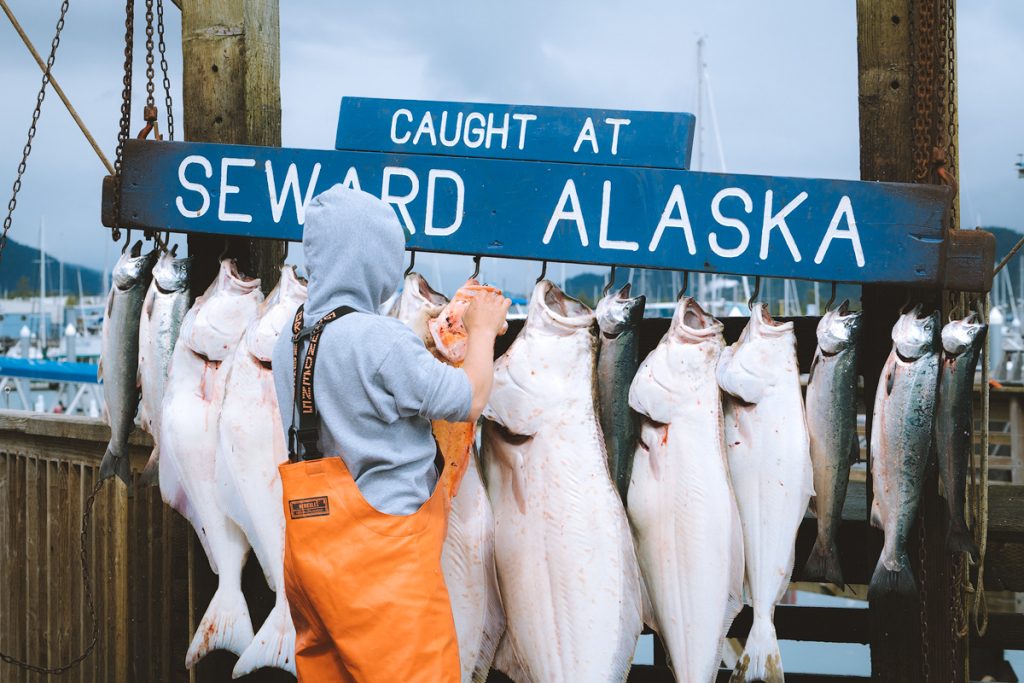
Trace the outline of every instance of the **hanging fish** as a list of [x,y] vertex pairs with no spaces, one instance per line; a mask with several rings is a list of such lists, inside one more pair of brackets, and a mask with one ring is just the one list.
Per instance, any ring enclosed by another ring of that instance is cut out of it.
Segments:
[[[462,683],[483,683],[487,678],[498,643],[505,629],[505,620],[494,569],[494,519],[479,473],[475,445],[475,424],[460,425],[434,421],[434,432],[447,462],[460,460],[463,449],[467,449],[466,466],[452,503],[441,563],[451,602],[459,647]],[[438,359],[460,366],[465,356],[465,330],[461,324],[465,295],[456,294],[457,303],[453,310],[444,296],[432,289],[423,277],[415,272],[406,276],[402,295],[393,311],[394,315],[412,328]],[[442,324],[435,323],[441,316]]]
[[753,623],[742,654],[732,677],[733,683],[762,680],[771,683],[784,681],[781,659],[773,620],[774,608],[787,589],[794,564],[796,534],[813,492],[813,475],[796,352],[796,340],[792,322],[779,323],[773,320],[764,304],[756,304],[739,340],[723,352],[717,371],[719,385],[728,396],[725,402],[725,433],[731,475],[743,529],[746,580],[753,609]]
[[142,394],[140,413],[140,422],[143,429],[151,435],[155,446],[139,481],[145,484],[155,484],[158,478],[158,464],[160,448],[160,429],[161,409],[171,359],[182,321],[190,303],[189,277],[192,258],[176,259],[173,252],[165,252],[159,259],[153,269],[153,279],[150,285],[143,305],[139,336],[139,380]]
[[128,485],[132,482],[127,439],[133,429],[140,398],[138,369],[139,359],[139,337],[142,308],[157,258],[156,250],[141,255],[142,241],[137,241],[130,250],[123,252],[112,272],[112,285],[108,295],[102,327],[102,348],[97,373],[103,384],[105,407],[104,417],[111,430],[111,437],[100,465],[99,475],[101,480],[115,475]]
[[253,632],[249,612],[241,587],[241,573],[250,547],[244,533],[223,511],[217,501],[215,467],[219,436],[219,423],[230,360],[236,346],[263,300],[259,280],[241,277],[231,259],[221,261],[219,275],[185,316],[173,354],[161,419],[161,455],[159,461],[159,482],[163,500],[187,519],[196,531],[212,570],[218,575],[218,587],[199,625],[186,654],[186,666],[190,668],[211,650],[224,649],[241,655],[253,640]]
[[912,310],[901,315],[892,331],[893,348],[883,367],[875,398],[871,431],[871,459],[874,497],[871,512],[872,525],[884,530],[884,545],[869,586],[869,598],[873,600],[892,593],[912,598],[916,593],[916,586],[906,548],[908,534],[916,518],[931,446],[939,363],[939,313],[923,316],[919,305]]
[[642,295],[634,298],[629,297],[631,285],[627,283],[618,292],[606,294],[597,304],[596,311],[599,333],[597,378],[599,418],[607,452],[610,473],[622,499],[626,501],[638,431],[637,415],[630,407],[628,399],[630,387],[639,365],[639,326],[643,319],[646,297]]
[[263,667],[273,667],[295,673],[295,633],[284,588],[283,566],[285,531],[282,489],[278,466],[287,461],[288,455],[271,366],[272,351],[280,334],[294,318],[296,310],[306,299],[306,284],[297,278],[293,267],[283,267],[279,282],[264,302],[235,348],[229,364],[219,422],[215,469],[217,501],[221,509],[244,533],[255,553],[268,585],[276,594],[275,604],[261,627],[234,665],[233,677],[237,678]]
[[675,680],[684,683],[710,683],[717,676],[725,634],[741,607],[744,564],[742,527],[729,476],[720,395],[715,372],[724,344],[721,323],[707,313],[689,296],[679,300],[669,331],[641,365],[629,391],[629,404],[643,416],[640,442],[634,459],[627,511],[632,525],[642,574],[654,614],[650,624],[664,644]]
[[948,503],[950,524],[946,544],[948,552],[966,552],[977,557],[978,550],[967,524],[965,516],[967,476],[973,444],[973,397],[975,373],[988,326],[978,321],[978,316],[973,313],[963,319],[949,322],[942,328],[941,337],[943,349],[941,357],[940,376],[935,419],[935,432],[942,492]]
[[849,302],[844,300],[837,309],[825,312],[817,327],[818,345],[811,365],[805,399],[807,424],[814,475],[814,508],[817,521],[817,537],[801,576],[804,581],[830,582],[841,588],[844,584],[836,540],[847,492],[851,466],[859,458],[859,437],[857,431],[858,350],[861,320],[861,312],[849,312]]
[[549,281],[541,281],[534,289],[525,326],[507,352],[496,361],[494,383],[483,433],[484,478],[495,516],[495,558],[509,641],[530,681],[548,683],[620,683],[626,680],[642,625],[639,571],[625,510],[610,477],[596,410],[594,313],[583,304],[567,296]]

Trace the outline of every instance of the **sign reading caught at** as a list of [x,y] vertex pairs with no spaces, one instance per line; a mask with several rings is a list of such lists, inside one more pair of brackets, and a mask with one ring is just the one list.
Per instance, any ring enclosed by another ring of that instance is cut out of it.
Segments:
[[307,205],[316,194],[338,183],[370,192],[390,203],[408,233],[408,248],[422,251],[854,282],[884,281],[927,285],[940,280],[949,191],[944,187],[703,173],[666,169],[351,151],[324,151],[187,143],[128,141],[123,166],[122,216],[124,224],[154,229],[300,240]]

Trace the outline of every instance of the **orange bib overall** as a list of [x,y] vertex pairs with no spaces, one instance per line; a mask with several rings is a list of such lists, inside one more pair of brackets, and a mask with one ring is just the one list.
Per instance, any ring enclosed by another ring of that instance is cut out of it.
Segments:
[[[284,565],[286,590],[296,631],[296,665],[299,683],[458,683],[461,675],[453,616],[439,561],[446,532],[452,469],[447,467],[429,500],[409,516],[395,516],[379,512],[364,499],[341,457],[322,457],[317,445],[318,422],[312,388],[317,346],[323,325],[348,313],[350,309],[334,310],[311,328],[308,351],[300,369],[298,360],[303,311],[300,306],[293,327],[296,391],[299,425],[290,431],[290,463],[281,465],[286,533]],[[296,456],[296,439],[303,445],[303,457]]]

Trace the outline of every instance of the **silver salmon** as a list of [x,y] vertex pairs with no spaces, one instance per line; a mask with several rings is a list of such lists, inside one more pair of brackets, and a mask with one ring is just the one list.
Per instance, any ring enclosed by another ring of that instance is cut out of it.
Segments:
[[638,417],[628,403],[629,389],[639,365],[639,326],[643,319],[646,299],[644,295],[633,298],[629,297],[631,285],[627,283],[618,292],[610,293],[599,301],[596,308],[599,336],[597,379],[599,417],[608,456],[609,470],[622,500],[626,502],[638,432]]
[[979,322],[975,313],[963,319],[951,321],[944,326],[941,333],[942,351],[935,423],[935,431],[941,487],[949,509],[949,528],[946,543],[948,552],[966,552],[977,557],[978,548],[973,539],[965,517],[967,475],[973,444],[973,394],[975,373],[988,326]]
[[824,314],[817,327],[818,344],[811,366],[805,400],[810,450],[814,473],[814,509],[817,520],[817,537],[801,576],[804,581],[830,582],[840,587],[844,585],[836,540],[848,487],[851,466],[859,458],[859,440],[857,432],[857,413],[858,349],[860,333],[861,313],[848,311],[849,301],[843,301],[839,307]]
[[875,599],[893,593],[912,598],[916,593],[916,585],[906,549],[908,535],[916,518],[931,447],[939,362],[939,313],[923,316],[920,305],[900,316],[892,331],[893,348],[883,368],[875,397],[871,435],[871,458],[874,496],[871,513],[872,524],[884,531],[884,545],[869,586],[869,599]]
[[100,480],[115,475],[129,486],[131,477],[127,438],[133,429],[140,398],[138,371],[139,357],[139,331],[144,299],[148,289],[158,254],[155,250],[141,255],[142,242],[138,241],[133,247],[122,254],[112,272],[112,285],[108,295],[102,329],[102,344],[98,375],[103,384],[106,423],[111,427],[111,437],[100,466]]
[[153,279],[150,285],[143,305],[139,336],[139,379],[142,392],[140,414],[141,427],[152,436],[154,447],[141,479],[142,484],[155,484],[158,478],[161,409],[171,359],[182,321],[190,303],[189,277],[191,258],[178,259],[169,251],[160,257],[153,269]]

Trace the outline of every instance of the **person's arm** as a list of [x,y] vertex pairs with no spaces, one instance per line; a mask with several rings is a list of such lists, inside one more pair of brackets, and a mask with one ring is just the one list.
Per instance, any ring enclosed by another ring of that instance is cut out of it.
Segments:
[[473,298],[464,316],[463,321],[468,335],[466,356],[462,368],[470,382],[472,390],[472,400],[469,421],[474,422],[478,419],[489,399],[493,376],[493,360],[495,339],[505,324],[507,312],[511,304],[510,300],[495,292],[482,292]]

